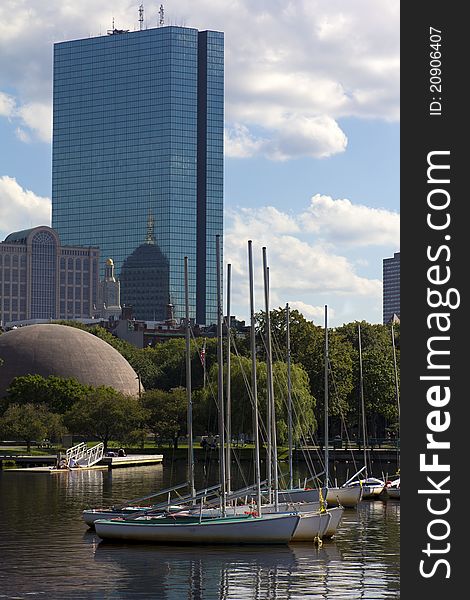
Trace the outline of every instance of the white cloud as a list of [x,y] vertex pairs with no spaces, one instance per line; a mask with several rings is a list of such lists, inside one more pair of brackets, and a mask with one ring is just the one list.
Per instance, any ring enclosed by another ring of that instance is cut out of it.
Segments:
[[17,113],[26,127],[35,132],[40,140],[46,142],[50,142],[52,133],[52,120],[51,105],[47,103],[42,103],[36,102],[34,103],[26,104],[18,109]]
[[[290,309],[297,310],[303,315],[306,319],[314,321],[318,324],[324,317],[324,306],[313,306],[304,302],[298,300],[289,303]],[[330,319],[334,318],[335,314],[334,310],[328,310]]]
[[300,216],[304,231],[317,234],[321,239],[332,238],[337,243],[357,246],[384,245],[393,245],[398,243],[400,229],[399,214],[388,210],[372,208],[364,205],[356,205],[347,199],[334,199],[328,196],[317,194],[311,198],[310,207]]
[[226,127],[225,132],[224,144],[225,146],[224,151],[226,156],[236,158],[246,158],[251,157],[258,153],[265,142],[261,139],[257,139],[251,134],[246,126],[235,122],[231,127]]
[[[166,23],[224,31],[226,43],[226,118],[229,132],[226,147],[228,156],[247,157],[257,154],[276,160],[302,156],[325,157],[345,150],[346,139],[337,122],[339,118],[347,116],[397,120],[399,115],[399,0],[298,0],[286,3],[280,0],[238,0],[229,2],[180,0],[177,5],[165,6]],[[111,3],[97,3],[93,0],[52,0],[45,2],[7,0],[0,4],[0,89],[12,91],[24,119],[22,126],[31,127],[43,140],[48,139],[48,116],[41,111],[41,118],[31,114],[30,106],[35,114],[51,103],[52,75],[52,47],[54,42],[105,34],[114,16],[116,27],[133,30],[138,28],[138,4],[133,5],[127,0],[115,0]],[[157,9],[145,11],[146,26],[155,27],[158,19]],[[3,105],[0,95],[0,115],[8,110]]]
[[50,226],[51,220],[51,202],[49,198],[36,195],[35,193],[20,186],[15,179],[7,176],[2,176],[0,179],[0,223],[1,225],[0,234],[2,241],[10,233],[30,227],[42,225],[46,225]]
[[16,124],[15,134],[22,142],[30,142],[31,138],[27,130],[35,133],[39,140],[49,143],[51,142],[52,128],[52,107],[50,103],[46,102],[35,102],[28,104],[18,105],[16,98],[6,93],[0,92],[0,115],[8,118],[12,123]]
[[336,122],[330,117],[323,115],[313,117],[299,116],[288,117],[279,128],[277,133],[274,137],[271,147],[267,149],[266,156],[279,160],[286,160],[293,157],[306,156],[317,158],[324,158],[344,151],[347,144],[347,138]]
[[15,101],[13,97],[0,91],[0,116],[11,117],[14,112],[15,108]]
[[17,138],[21,141],[25,143],[30,143],[31,139],[29,135],[25,130],[18,126],[15,130],[15,134]]
[[[262,260],[262,247],[266,247],[270,272],[271,307],[284,306],[287,301],[317,323],[321,323],[324,304],[334,305],[330,314],[338,324],[375,315],[376,322],[381,322],[382,283],[380,279],[361,274],[358,270],[367,266],[370,260],[366,253],[372,251],[365,246],[381,245],[385,256],[399,245],[398,229],[384,230],[381,218],[375,218],[375,211],[366,207],[354,205],[348,201],[335,201],[330,198],[317,195],[312,200],[323,198],[317,230],[305,225],[306,215],[311,219],[312,215],[307,211],[296,215],[284,213],[271,207],[230,211],[227,216],[224,251],[225,262],[232,264],[233,282],[233,304],[244,319],[248,318],[248,290],[247,241],[252,238],[257,311],[264,308]],[[360,239],[361,244],[356,244],[355,252],[363,253],[354,262],[342,254],[341,248],[346,240]],[[353,221],[349,230],[340,220],[344,218]],[[382,218],[395,215],[386,211],[379,211]],[[373,258],[381,268],[382,255]]]
[[232,127],[227,128],[225,134],[225,152],[226,156],[237,158],[245,158],[260,155],[273,160],[282,161],[292,158],[307,156],[315,158],[323,158],[345,151],[347,144],[347,138],[336,122],[328,116],[306,117],[299,115],[291,115],[280,121],[277,128],[270,132],[265,130],[265,136],[257,138],[252,134],[246,126],[237,123]]

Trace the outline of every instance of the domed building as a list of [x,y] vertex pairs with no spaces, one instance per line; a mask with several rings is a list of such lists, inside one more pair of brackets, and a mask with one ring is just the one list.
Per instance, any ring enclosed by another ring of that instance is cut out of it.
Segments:
[[127,395],[139,396],[139,381],[136,373],[124,357],[108,343],[88,332],[72,327],[56,324],[37,324],[14,329],[0,335],[0,359],[4,360],[0,368],[0,397],[4,396],[9,385],[15,377],[31,374],[35,374],[47,377],[51,375],[66,378],[75,378],[82,384],[96,386],[109,386]]

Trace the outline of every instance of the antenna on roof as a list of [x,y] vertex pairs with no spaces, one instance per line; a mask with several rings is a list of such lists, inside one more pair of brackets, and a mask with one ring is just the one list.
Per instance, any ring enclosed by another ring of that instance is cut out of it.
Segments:
[[119,34],[126,33],[130,30],[120,30],[115,28],[115,20],[113,16],[112,23],[112,28],[111,30],[107,30],[107,34],[110,35],[114,35]]
[[143,4],[140,4],[139,9],[139,20],[140,28],[141,32],[143,30],[144,16],[144,8]]
[[159,25],[162,26],[164,25],[164,9],[163,4],[160,5],[159,14]]
[[109,35],[113,35],[113,34],[115,30],[115,20],[113,16],[112,21],[112,28],[110,31],[108,28],[107,33]]

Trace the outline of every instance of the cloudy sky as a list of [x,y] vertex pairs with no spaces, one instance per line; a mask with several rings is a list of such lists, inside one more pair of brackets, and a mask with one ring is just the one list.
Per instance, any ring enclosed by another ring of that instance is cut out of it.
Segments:
[[[272,306],[290,304],[316,323],[322,323],[324,304],[328,305],[331,326],[363,319],[373,323],[382,322],[382,259],[399,250],[399,0],[172,0],[164,4],[166,24],[225,31],[226,62],[225,201],[225,259],[232,264],[232,313],[247,319],[247,240],[252,239],[258,281],[261,285],[261,247],[266,246],[270,270]],[[2,0],[0,7],[0,239],[15,230],[50,223],[51,154],[52,47],[54,42],[103,34],[113,25],[121,29],[138,29],[138,0]],[[144,3],[145,27],[157,26],[159,3]],[[256,306],[263,308],[262,286],[256,285]]]

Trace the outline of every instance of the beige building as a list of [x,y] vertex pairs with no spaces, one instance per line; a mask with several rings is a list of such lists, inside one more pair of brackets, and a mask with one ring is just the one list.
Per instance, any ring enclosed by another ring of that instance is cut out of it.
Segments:
[[83,247],[61,246],[58,234],[48,226],[40,226],[30,229],[12,233],[0,244],[0,321],[3,326],[11,322],[40,319],[70,319],[91,318],[96,311],[99,277],[99,263],[100,251],[98,247]]
[[99,291],[98,310],[97,314],[102,318],[108,319],[111,317],[118,320],[121,314],[120,295],[120,283],[118,279],[116,279],[114,271],[114,263],[112,259],[108,258],[105,265],[105,275],[103,280],[99,284]]

